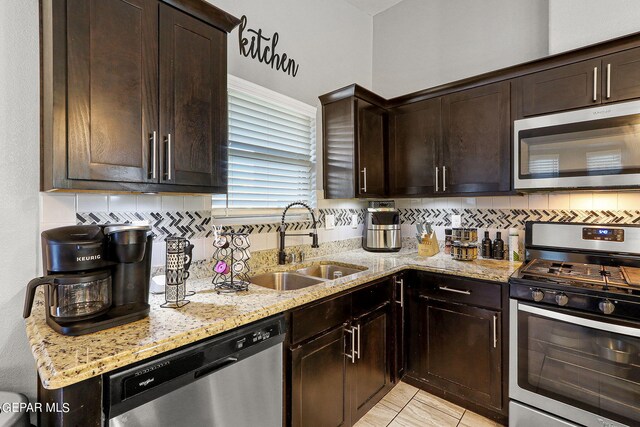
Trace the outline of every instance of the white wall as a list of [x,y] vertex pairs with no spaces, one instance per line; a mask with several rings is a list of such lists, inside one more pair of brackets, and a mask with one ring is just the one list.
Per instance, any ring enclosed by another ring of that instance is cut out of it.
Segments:
[[549,0],[549,53],[553,54],[625,35],[631,33],[640,31],[640,2],[636,0]]
[[35,396],[36,375],[35,364],[28,347],[22,315],[24,292],[27,282],[36,275],[38,234],[39,106],[39,57],[38,0],[7,1],[1,0],[0,5],[0,97],[0,151],[2,158],[0,162],[0,199],[3,205],[0,211],[0,320],[0,389],[26,393],[31,397]]
[[405,0],[374,17],[373,68],[373,90],[385,97],[393,97],[538,58],[547,55],[548,13],[547,0],[447,0]]
[[312,105],[317,105],[319,95],[355,82],[371,89],[372,77],[371,63],[372,53],[372,18],[343,0],[279,0],[275,1],[253,0],[207,0],[211,3],[239,18],[245,14],[248,18],[248,28],[262,29],[265,36],[270,37],[275,32],[279,33],[278,51],[295,60],[301,66],[295,78],[253,59],[242,56],[239,51],[237,27],[229,37],[228,69],[229,73]]

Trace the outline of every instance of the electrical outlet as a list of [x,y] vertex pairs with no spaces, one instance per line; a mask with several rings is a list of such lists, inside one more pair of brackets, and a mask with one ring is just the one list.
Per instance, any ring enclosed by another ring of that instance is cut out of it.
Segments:
[[460,228],[461,226],[461,215],[451,215],[450,220],[451,218],[451,224],[452,228]]
[[351,227],[353,228],[357,228],[358,226],[358,215],[356,214],[352,214],[351,221]]
[[329,230],[335,228],[335,215],[329,214],[325,216],[325,229]]

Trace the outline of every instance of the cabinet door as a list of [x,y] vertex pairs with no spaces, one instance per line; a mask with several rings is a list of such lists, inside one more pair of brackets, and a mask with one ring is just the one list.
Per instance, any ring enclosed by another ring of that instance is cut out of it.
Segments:
[[329,199],[344,198],[354,198],[356,194],[355,190],[356,182],[354,181],[356,169],[354,152],[355,136],[354,120],[355,110],[355,103],[353,98],[348,98],[323,105],[323,173],[325,198]]
[[420,322],[423,337],[420,354],[421,375],[430,382],[446,391],[482,405],[500,408],[502,399],[501,374],[501,339],[500,334],[501,312],[431,299],[421,295],[419,302],[421,315]]
[[355,362],[350,365],[353,375],[350,382],[352,417],[354,421],[366,414],[391,388],[391,361],[390,357],[392,329],[390,302],[366,316],[353,320],[356,327],[358,353]]
[[392,196],[412,196],[429,195],[434,193],[437,148],[441,143],[442,136],[441,119],[441,98],[435,98],[395,108],[389,115],[389,132],[390,136],[389,163],[389,171],[390,191]]
[[451,194],[478,193],[493,193],[509,191],[511,186],[510,111],[510,82],[500,82],[447,95],[443,99],[443,144],[440,165],[440,179],[439,183],[441,191]]
[[160,5],[160,118],[162,138],[160,162],[162,182],[213,187],[226,191],[227,170],[226,33],[166,5]]
[[347,393],[345,345],[345,338],[344,327],[341,326],[311,341],[291,350],[292,383],[291,388],[291,423],[293,427],[334,427],[350,425]]
[[601,87],[600,82],[601,74],[600,69],[601,59],[594,59],[539,72],[522,77],[522,111],[524,116],[529,116],[590,106],[601,103]]
[[360,197],[384,197],[386,193],[385,188],[385,136],[385,111],[381,108],[362,100],[358,99],[356,105],[358,112],[358,177],[357,181],[359,185],[357,193]]
[[603,71],[603,85],[602,90],[604,102],[614,102],[636,98],[640,98],[640,48],[636,48],[607,56],[602,59]]
[[157,101],[158,73],[157,42],[158,2],[153,0],[67,0],[67,62],[68,134],[67,139],[68,179],[129,182],[147,182],[158,181],[152,177],[152,155],[153,133],[158,131]]

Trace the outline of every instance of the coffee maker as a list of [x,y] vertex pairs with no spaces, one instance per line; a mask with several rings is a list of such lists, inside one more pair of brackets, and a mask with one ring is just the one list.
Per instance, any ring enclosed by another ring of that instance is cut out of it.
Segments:
[[397,252],[402,248],[401,229],[399,213],[395,206],[395,201],[369,201],[368,208],[365,217],[365,221],[363,237],[363,249],[372,252]]
[[150,307],[148,303],[153,235],[149,225],[81,225],[56,228],[42,232],[41,237],[43,264],[46,276],[33,279],[29,282],[25,298],[24,317],[30,316],[36,290],[40,286],[45,286],[45,307],[47,324],[60,334],[76,336],[91,333],[138,320],[148,316]]

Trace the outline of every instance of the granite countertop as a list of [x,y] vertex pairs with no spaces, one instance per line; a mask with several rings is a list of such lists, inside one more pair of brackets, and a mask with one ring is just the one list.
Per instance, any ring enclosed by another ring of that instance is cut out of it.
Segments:
[[340,292],[373,280],[407,269],[416,269],[506,283],[510,275],[519,267],[520,263],[481,259],[470,262],[455,261],[442,253],[430,258],[421,257],[414,251],[406,250],[396,253],[370,253],[360,249],[312,259],[300,264],[272,267],[267,270],[292,270],[323,261],[337,261],[344,264],[353,264],[369,268],[359,273],[298,290],[281,292],[251,285],[248,291],[234,294],[217,294],[213,289],[210,278],[189,281],[188,288],[197,291],[189,304],[179,309],[161,308],[160,304],[164,303],[164,295],[150,295],[151,311],[149,317],[129,324],[84,336],[74,337],[59,335],[46,325],[42,291],[38,296],[31,315],[26,322],[27,334],[43,386],[49,389],[61,388],[111,371],[223,332]]

